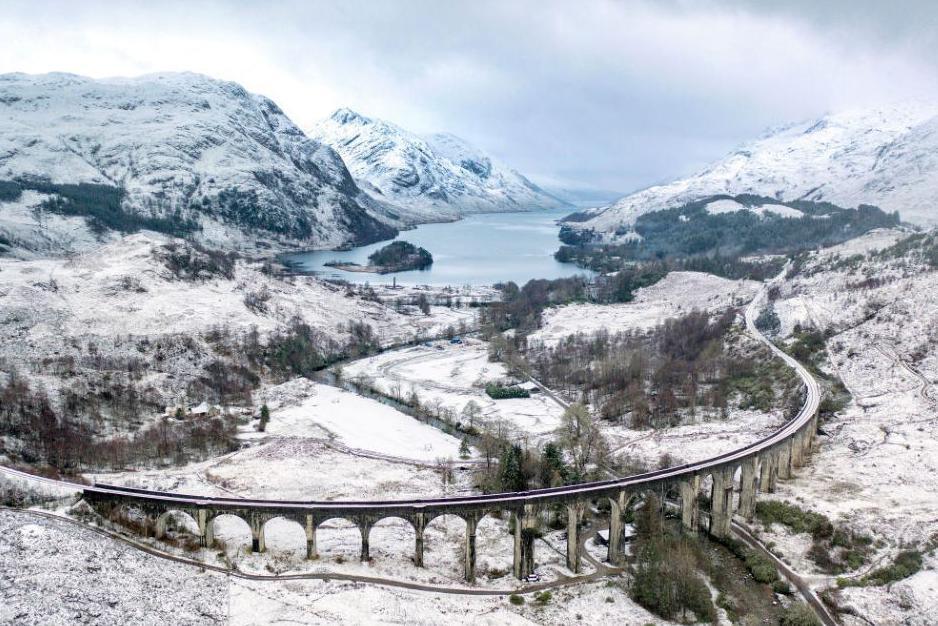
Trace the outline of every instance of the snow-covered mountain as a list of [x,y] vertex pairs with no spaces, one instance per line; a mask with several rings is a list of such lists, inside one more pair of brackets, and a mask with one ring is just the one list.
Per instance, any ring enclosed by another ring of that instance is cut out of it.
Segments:
[[375,196],[400,207],[399,217],[404,222],[451,220],[468,213],[528,210],[563,207],[566,203],[552,196],[529,181],[519,173],[500,163],[458,137],[448,134],[437,134],[421,137],[386,121],[366,117],[348,109],[339,109],[330,117],[317,124],[309,133],[315,140],[332,147],[340,154],[357,182]]
[[[394,236],[395,230],[376,217],[386,208],[359,189],[341,159],[332,149],[308,138],[271,100],[248,92],[238,84],[189,73],[148,75],[136,78],[97,80],[69,74],[54,73],[43,75],[8,74],[0,76],[0,181],[42,179],[58,184],[93,183],[122,188],[121,210],[132,214],[193,221],[200,227],[192,236],[215,245],[251,247],[260,239],[260,245],[324,247],[373,241]],[[44,195],[29,192],[16,201],[0,205],[0,234],[26,245],[33,244],[54,248],[81,229],[82,218],[73,216],[45,222],[32,222],[29,217]]]
[[817,120],[774,129],[693,176],[633,193],[606,207],[592,210],[592,219],[570,223],[570,227],[595,230],[598,234],[624,233],[639,215],[647,212],[674,207],[713,195],[750,193],[785,200],[800,199],[829,202],[847,208],[869,203],[887,211],[899,211],[902,219],[926,225],[938,223],[938,105],[915,102],[870,109],[849,111],[828,115]]

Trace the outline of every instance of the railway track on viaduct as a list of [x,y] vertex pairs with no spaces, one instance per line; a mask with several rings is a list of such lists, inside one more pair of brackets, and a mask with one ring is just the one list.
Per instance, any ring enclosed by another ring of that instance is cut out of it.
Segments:
[[[339,517],[355,523],[361,534],[361,558],[368,561],[370,529],[380,520],[396,516],[409,522],[415,530],[414,564],[423,567],[424,529],[437,516],[454,515],[465,521],[464,576],[469,583],[475,580],[475,537],[478,521],[494,511],[511,515],[514,532],[513,575],[522,580],[534,571],[534,531],[540,510],[564,507],[567,513],[566,565],[571,572],[579,574],[582,555],[580,523],[589,504],[604,499],[609,501],[608,562],[614,566],[623,563],[625,515],[631,498],[653,491],[662,497],[677,493],[683,528],[693,534],[702,526],[716,539],[728,538],[733,531],[734,516],[751,521],[758,492],[774,492],[778,478],[789,478],[810,454],[816,435],[821,392],[818,382],[806,368],[776,346],[755,327],[755,319],[768,291],[764,287],[745,309],[746,329],[797,373],[805,385],[804,403],[797,415],[768,436],[750,445],[701,461],[621,478],[529,491],[428,499],[360,501],[302,501],[211,497],[139,489],[103,484],[85,485],[45,479],[4,468],[5,473],[43,482],[51,488],[79,491],[83,499],[105,517],[112,517],[123,509],[132,508],[146,515],[145,532],[161,538],[170,515],[178,511],[190,515],[195,520],[201,545],[208,547],[214,544],[213,520],[222,515],[234,515],[243,519],[251,529],[253,551],[265,551],[264,525],[274,517],[297,522],[306,532],[307,558],[317,558],[316,529],[325,522]],[[703,485],[710,485],[710,514],[701,517],[698,496]]]

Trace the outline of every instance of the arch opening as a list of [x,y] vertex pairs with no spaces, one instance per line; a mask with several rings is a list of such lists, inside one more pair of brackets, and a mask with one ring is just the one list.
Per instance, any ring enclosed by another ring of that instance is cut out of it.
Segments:
[[238,515],[230,513],[223,513],[213,517],[206,523],[206,535],[213,541],[207,542],[207,547],[217,549],[230,557],[251,552],[252,544],[252,532],[249,523]]
[[282,516],[277,516],[268,520],[262,525],[261,530],[264,536],[265,547],[267,551],[277,554],[283,554],[292,556],[305,557],[306,553],[306,531],[304,525],[297,520]]
[[476,523],[476,544],[475,567],[476,576],[494,580],[512,576],[514,561],[514,527],[511,514],[506,512],[496,511],[490,511],[481,516]]
[[459,515],[446,513],[435,516],[427,521],[424,532],[424,567],[431,570],[441,572],[454,577],[463,575],[465,559],[466,521]]
[[410,520],[396,516],[389,516],[376,521],[370,530],[370,558],[378,558],[382,560],[389,560],[405,562],[411,562],[414,557],[416,538],[416,531]]
[[330,560],[340,563],[348,561],[356,561],[360,559],[362,544],[362,538],[359,526],[355,521],[340,517],[332,517],[318,522],[316,529],[316,541],[319,558],[323,560]]

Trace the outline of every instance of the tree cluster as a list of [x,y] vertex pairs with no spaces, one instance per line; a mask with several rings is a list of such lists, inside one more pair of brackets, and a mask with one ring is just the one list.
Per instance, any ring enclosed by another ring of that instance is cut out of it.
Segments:
[[433,264],[432,254],[425,249],[405,241],[394,241],[369,255],[368,259],[371,264],[380,268],[382,272],[394,272],[408,270],[422,270]]

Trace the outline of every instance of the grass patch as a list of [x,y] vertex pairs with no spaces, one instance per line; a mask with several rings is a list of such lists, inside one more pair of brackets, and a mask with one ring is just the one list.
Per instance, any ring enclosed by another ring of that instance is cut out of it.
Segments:
[[795,505],[775,500],[764,500],[756,503],[756,517],[766,526],[776,523],[784,525],[794,533],[806,533],[812,535],[813,543],[807,555],[822,571],[832,574],[838,574],[858,569],[867,562],[872,551],[872,538],[867,535],[857,534],[841,527],[835,527],[828,517],[818,513],[804,510]]
[[859,579],[838,579],[837,584],[841,587],[878,586],[889,585],[909,577],[921,570],[923,562],[921,551],[913,550],[906,550],[898,554],[896,558],[890,565],[876,569]]
[[778,500],[763,500],[757,502],[755,513],[760,522],[767,526],[776,523],[782,524],[795,533],[809,533],[815,538],[831,537],[834,533],[833,525],[827,517],[821,514],[804,510],[794,505]]
[[800,603],[796,603],[789,607],[781,619],[780,626],[822,626],[820,621],[811,609],[807,605]]

